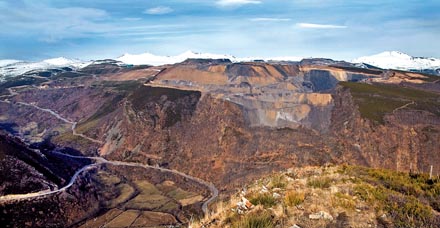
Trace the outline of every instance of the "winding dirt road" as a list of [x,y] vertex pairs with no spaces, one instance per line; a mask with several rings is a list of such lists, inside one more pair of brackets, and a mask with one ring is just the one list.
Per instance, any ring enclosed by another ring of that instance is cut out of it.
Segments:
[[[96,168],[102,164],[107,164],[119,166],[124,166],[139,167],[147,169],[153,169],[172,173],[178,175],[196,182],[208,188],[211,193],[211,197],[204,202],[202,206],[202,210],[205,214],[209,214],[208,205],[215,200],[218,196],[219,192],[217,188],[211,183],[209,183],[199,178],[195,177],[189,175],[176,170],[168,169],[156,166],[152,166],[139,163],[135,163],[118,161],[109,161],[102,157],[91,157],[77,156],[65,154],[57,152],[52,152],[60,155],[78,159],[90,159],[95,161],[95,163],[85,166],[75,172],[71,179],[67,185],[59,189],[53,190],[46,190],[32,193],[22,194],[16,194],[1,196],[0,199],[0,203],[30,199],[47,196],[50,195],[65,191],[71,187],[75,182],[79,175],[84,172]],[[72,128],[73,135],[75,135],[96,143],[103,144],[103,142],[89,137],[82,134],[76,132],[75,127],[76,129],[77,122],[72,121],[65,118],[60,115],[56,112],[52,110],[36,106],[36,105],[23,102],[17,102],[16,104],[24,105],[33,107],[41,111],[46,112],[50,114],[60,120],[66,123],[72,124]],[[16,95],[17,93],[13,94],[11,90],[11,95]]]
[[399,110],[403,109],[411,105],[414,105],[415,103],[415,101],[412,101],[408,103],[393,110],[393,113],[395,113]]
[[83,134],[76,132],[76,127],[78,123],[67,119],[61,116],[56,112],[52,110],[48,109],[42,108],[33,104],[22,102],[15,102],[18,104],[26,106],[30,106],[35,108],[41,111],[46,112],[52,115],[58,119],[64,122],[72,125],[71,129],[73,135],[78,136],[90,141],[100,144],[104,144],[104,142],[102,141],[91,138]]
[[54,194],[65,191],[71,187],[75,182],[79,175],[84,172],[96,168],[102,164],[108,164],[118,166],[122,166],[139,167],[147,169],[153,169],[171,173],[178,175],[196,182],[208,188],[211,192],[211,197],[202,204],[202,210],[205,214],[209,214],[208,205],[215,200],[218,196],[218,189],[214,185],[196,177],[191,176],[176,170],[173,170],[160,167],[147,165],[138,163],[125,162],[119,161],[109,161],[104,158],[100,157],[90,157],[76,156],[65,154],[58,152],[52,152],[60,155],[72,158],[79,159],[90,159],[95,161],[95,163],[85,166],[77,171],[75,173],[67,185],[59,189],[53,190],[46,190],[32,193],[22,194],[14,194],[2,196],[0,198],[0,203],[4,202],[25,200],[39,197],[43,197],[49,195]]

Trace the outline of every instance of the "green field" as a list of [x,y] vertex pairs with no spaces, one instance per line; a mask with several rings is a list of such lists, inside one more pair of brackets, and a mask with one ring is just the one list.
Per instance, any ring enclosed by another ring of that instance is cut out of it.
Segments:
[[384,123],[384,118],[385,114],[393,112],[394,110],[407,104],[409,104],[406,108],[410,109],[427,111],[440,117],[440,95],[435,93],[421,90],[394,85],[376,84],[369,84],[349,82],[340,82],[340,85],[346,88],[349,88],[356,104],[357,104],[362,117],[373,120],[380,123]]

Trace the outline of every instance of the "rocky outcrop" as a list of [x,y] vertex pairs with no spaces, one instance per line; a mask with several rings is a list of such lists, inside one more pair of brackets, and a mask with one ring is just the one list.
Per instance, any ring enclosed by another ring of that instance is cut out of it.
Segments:
[[430,166],[434,165],[434,173],[440,173],[440,167],[436,166],[440,161],[439,150],[440,146],[439,142],[440,136],[440,117],[428,112],[408,109],[400,109],[390,113],[386,114],[384,124],[380,124],[376,122],[361,117],[356,104],[353,99],[349,89],[340,88],[334,95],[335,105],[332,116],[332,129],[338,141],[342,155],[341,160],[347,162],[360,164],[375,167],[385,168],[402,171],[406,171],[429,172]]
[[[319,165],[327,162],[359,164],[403,170],[411,166],[424,171],[431,161],[439,160],[434,152],[438,147],[438,117],[425,112],[403,109],[387,114],[385,124],[376,123],[362,117],[348,90],[335,89],[339,81],[350,80],[355,81],[389,77],[380,70],[357,68],[346,63],[339,63],[326,60],[298,63],[232,63],[225,61],[202,61],[192,60],[181,64],[166,66],[157,72],[155,76],[140,82],[113,81],[120,72],[132,72],[124,68],[114,74],[104,72],[100,81],[93,82],[93,76],[87,79],[81,88],[63,88],[47,90],[25,90],[11,100],[35,102],[44,108],[52,108],[66,118],[79,121],[76,131],[88,137],[105,142],[101,145],[94,145],[71,135],[54,136],[51,141],[59,145],[75,147],[85,153],[95,153],[97,147],[100,155],[113,159],[153,164],[180,170],[223,186],[227,191],[245,180],[291,165]],[[38,116],[37,122],[49,125],[40,112],[34,110],[34,116]],[[3,109],[14,114],[14,103],[2,104]],[[71,81],[54,81],[49,85],[58,85],[81,81],[76,78]],[[17,111],[21,119],[15,124],[22,125],[25,117]],[[383,135],[390,136],[389,140],[383,140]]]

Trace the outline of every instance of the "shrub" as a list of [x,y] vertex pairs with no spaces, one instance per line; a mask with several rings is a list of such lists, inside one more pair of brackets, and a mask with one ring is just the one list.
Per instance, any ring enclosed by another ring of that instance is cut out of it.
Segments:
[[242,217],[238,220],[233,223],[232,226],[234,228],[271,228],[275,226],[275,222],[273,217],[269,212],[263,211],[262,211],[254,213],[248,214]]
[[356,205],[356,204],[352,197],[348,195],[337,192],[332,198],[332,206],[335,207],[339,207],[350,210],[354,210]]
[[396,227],[431,227],[433,221],[432,210],[428,206],[424,205],[418,200],[414,197],[403,196],[396,194],[390,194],[387,199],[387,202],[385,208],[393,219]]
[[309,179],[307,183],[307,184],[309,187],[318,188],[329,188],[331,184],[332,180],[330,178],[326,177],[316,177],[318,178]]
[[272,176],[271,183],[272,188],[282,188],[286,187],[287,183],[285,178],[284,175],[280,174],[282,175],[277,175],[273,177]]
[[305,194],[301,192],[302,193],[299,193],[295,191],[289,191],[291,192],[287,192],[284,199],[284,203],[288,206],[296,206],[304,202],[305,198]]
[[255,205],[262,205],[266,208],[272,207],[273,206],[277,204],[276,200],[273,196],[273,195],[269,193],[260,194],[256,193],[258,194],[253,194],[249,196],[248,197],[250,202]]

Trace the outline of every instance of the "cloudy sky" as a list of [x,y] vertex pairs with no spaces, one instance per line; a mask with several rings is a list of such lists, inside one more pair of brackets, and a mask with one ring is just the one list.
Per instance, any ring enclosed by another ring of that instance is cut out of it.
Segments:
[[240,57],[253,56],[268,57],[285,56],[326,57],[348,60],[359,56],[375,54],[387,50],[398,50],[416,56],[427,56],[440,57],[440,0],[434,0],[249,0],[47,0],[0,0],[0,59],[12,59],[35,60],[61,56],[84,59],[113,58],[126,53],[136,54],[146,52],[161,55],[175,55],[188,50],[213,53],[234,55]]

